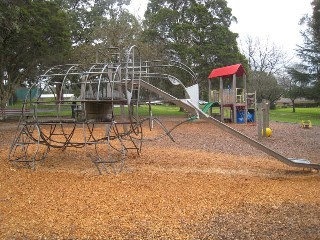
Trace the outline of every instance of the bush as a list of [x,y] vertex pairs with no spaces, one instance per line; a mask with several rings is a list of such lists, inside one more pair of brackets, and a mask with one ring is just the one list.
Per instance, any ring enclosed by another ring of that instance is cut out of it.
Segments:
[[320,105],[320,103],[318,102],[312,102],[308,103],[297,103],[296,102],[295,107],[300,108],[308,108],[319,107]]

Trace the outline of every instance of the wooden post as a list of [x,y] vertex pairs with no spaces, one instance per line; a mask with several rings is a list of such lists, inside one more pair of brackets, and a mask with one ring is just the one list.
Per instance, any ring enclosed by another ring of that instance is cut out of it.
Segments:
[[208,79],[208,101],[210,102],[214,101],[212,99],[211,93],[212,89],[211,79]]
[[233,74],[233,78],[232,87],[233,95],[232,99],[233,103],[233,123],[236,123],[237,118],[236,105],[236,97],[237,93],[236,92],[236,74]]
[[223,92],[223,80],[221,76],[220,79],[220,94],[219,92],[220,98],[220,108],[221,122],[224,122],[224,107]]
[[265,111],[265,122],[266,128],[269,128],[269,120],[270,106],[270,102],[267,100],[263,100]]
[[[208,102],[213,102],[211,91],[212,91],[212,86],[211,79],[208,79]],[[212,116],[212,107],[210,107],[209,111],[209,115]]]
[[267,104],[263,103],[262,111],[263,117],[263,137],[267,137],[266,131],[267,125],[266,109],[266,105]]
[[244,121],[247,125],[248,122],[247,117],[248,112],[248,108],[247,93],[247,88],[246,79],[246,75],[244,72],[243,78],[244,84],[243,95],[244,99],[243,100],[245,104],[245,108]]
[[258,113],[257,112],[258,120],[257,118],[258,124],[258,139],[261,140],[262,138],[262,124],[263,120],[262,107],[262,103],[258,103],[257,105]]

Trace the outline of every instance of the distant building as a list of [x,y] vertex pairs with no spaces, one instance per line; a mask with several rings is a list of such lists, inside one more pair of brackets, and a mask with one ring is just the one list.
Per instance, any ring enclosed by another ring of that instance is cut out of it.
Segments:
[[[292,106],[292,102],[290,98],[281,98],[281,99],[276,101],[275,103],[277,106],[284,107]],[[298,98],[294,100],[296,104],[311,103],[315,103],[315,101],[314,100],[310,100],[305,98]]]

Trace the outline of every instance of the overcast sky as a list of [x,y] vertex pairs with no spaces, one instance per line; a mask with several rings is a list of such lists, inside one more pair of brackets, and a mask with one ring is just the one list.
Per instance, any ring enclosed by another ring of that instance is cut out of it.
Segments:
[[311,0],[228,0],[228,4],[232,11],[233,15],[237,18],[238,22],[237,24],[232,24],[231,31],[239,33],[240,39],[250,35],[253,38],[257,37],[261,39],[269,39],[269,42],[275,43],[278,46],[283,48],[288,54],[293,55],[297,44],[302,44],[302,38],[300,32],[302,29],[299,23],[299,21],[303,15],[312,13]]
[[[301,28],[298,23],[301,18],[304,14],[311,14],[312,9],[310,4],[312,0],[227,0],[229,6],[232,10],[232,14],[237,18],[238,22],[237,24],[232,24],[231,31],[239,33],[239,39],[243,39],[247,36],[254,38],[258,37],[263,40],[268,38],[270,43],[274,43],[279,47],[283,48],[284,51],[293,56],[296,45],[302,43],[302,39],[300,33]],[[147,6],[148,0],[132,0],[131,12],[142,17]]]

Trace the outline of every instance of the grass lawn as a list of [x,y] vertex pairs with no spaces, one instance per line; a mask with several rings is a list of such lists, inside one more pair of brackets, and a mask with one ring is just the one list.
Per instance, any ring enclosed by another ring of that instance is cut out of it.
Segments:
[[[312,125],[319,126],[320,126],[320,109],[319,107],[317,108],[296,108],[296,112],[294,113],[292,112],[292,108],[282,108],[270,111],[270,120],[273,121],[283,122],[296,123],[301,123],[302,120],[306,121],[309,120],[311,121]],[[152,106],[152,111],[154,116],[165,115],[184,115],[184,113],[183,112],[179,112],[179,107],[173,106],[166,106],[160,105],[162,106]],[[141,115],[148,115],[148,108],[147,106],[143,106],[139,110]],[[203,107],[202,105],[201,108]]]
[[[313,125],[315,125],[320,126],[320,109],[319,107],[317,108],[296,108],[296,112],[294,113],[292,112],[292,108],[282,108],[270,111],[270,120],[273,121],[284,122],[297,123],[301,123],[302,120],[306,121],[309,120],[311,121]],[[179,112],[179,107],[173,106],[166,106],[160,105],[162,106],[152,106],[152,111],[154,116],[165,115],[186,115],[182,112]],[[148,107],[146,106],[141,106],[139,110],[141,115],[147,116],[148,114]],[[201,108],[203,107],[202,105]]]
[[[164,105],[153,105],[151,109],[152,111],[152,115],[155,116],[186,116],[185,112],[178,111],[181,109],[180,108],[174,105],[168,105],[170,106]],[[57,112],[55,106],[53,106],[50,111],[46,111],[40,112],[37,114],[40,116],[56,116]],[[149,116],[149,106],[147,105],[142,105],[140,106],[139,107],[139,115],[142,116]],[[64,106],[60,113],[62,117],[63,116],[71,116],[71,109],[72,108],[68,109],[68,106]],[[115,115],[120,115],[120,108],[115,106],[114,111]],[[125,108],[125,111],[127,111],[127,108]]]
[[[274,110],[270,110],[270,120],[273,121],[284,122],[297,123],[301,123],[302,120],[306,121],[309,120],[311,121],[312,125],[320,126],[320,108],[319,107],[315,108],[297,108],[295,113],[292,112],[292,108],[281,108]],[[174,105],[152,105],[152,112],[153,116],[185,116],[186,114],[180,111],[179,112],[180,108]],[[141,105],[139,108],[139,112],[140,116],[149,116],[149,107],[146,105]],[[71,109],[69,110],[65,110],[60,113],[66,116],[71,116]],[[38,115],[50,115],[55,116],[57,111],[54,111],[50,113],[46,112],[47,113],[41,113]],[[115,113],[116,115],[120,114],[120,108],[115,108]],[[18,105],[12,108],[21,108],[21,104],[16,104]],[[214,107],[214,112],[216,112],[220,109]],[[204,106],[200,106],[201,109]]]
[[313,126],[314,125],[320,126],[320,109],[319,107],[317,108],[296,108],[296,112],[294,113],[292,112],[292,108],[280,108],[275,110],[271,110],[270,113],[270,120],[275,121],[284,122],[297,123],[301,123],[302,119],[303,120],[305,121],[310,120]]
[[[187,114],[184,112],[179,111],[180,109],[180,108],[174,105],[152,105],[151,108],[153,117],[154,116],[159,116],[163,115],[168,116],[184,116]],[[139,115],[144,116],[149,116],[149,106],[147,105],[141,105],[139,108]],[[117,114],[117,109],[115,111]]]

